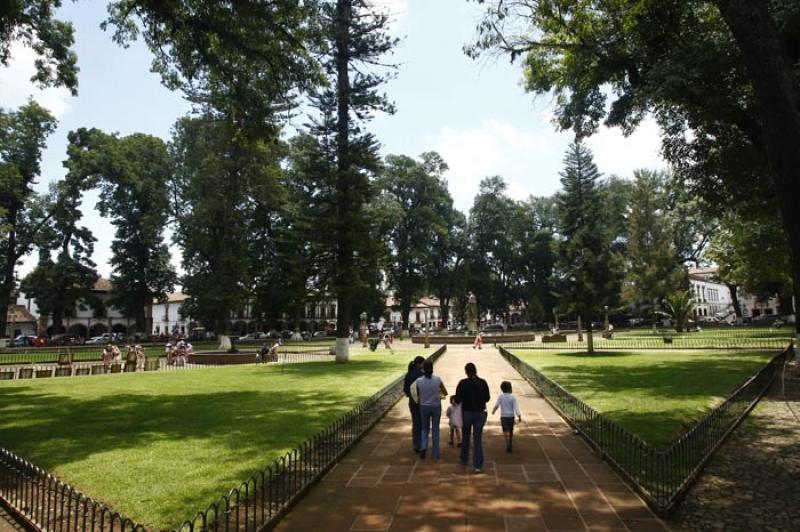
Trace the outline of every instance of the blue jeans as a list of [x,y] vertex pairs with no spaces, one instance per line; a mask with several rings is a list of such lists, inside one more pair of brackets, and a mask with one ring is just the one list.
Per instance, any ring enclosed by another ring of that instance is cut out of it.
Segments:
[[428,448],[428,437],[430,432],[432,442],[431,447],[431,454],[434,459],[440,459],[440,453],[439,439],[440,431],[440,420],[442,411],[441,406],[420,405],[420,411],[422,423],[420,450],[424,450]]
[[460,460],[463,464],[467,464],[470,444],[470,437],[472,434],[473,442],[473,466],[477,469],[482,469],[484,460],[482,441],[482,431],[487,419],[487,413],[484,411],[463,411],[462,443],[460,455]]
[[415,451],[419,450],[419,448],[421,437],[421,422],[420,409],[419,405],[409,398],[408,405],[412,420],[412,446]]

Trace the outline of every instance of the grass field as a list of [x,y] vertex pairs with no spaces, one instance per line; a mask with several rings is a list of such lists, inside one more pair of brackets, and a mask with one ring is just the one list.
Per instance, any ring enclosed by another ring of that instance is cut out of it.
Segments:
[[774,354],[733,352],[723,353],[685,353],[679,352],[659,353],[607,352],[590,355],[584,353],[511,350],[520,358],[557,382],[579,398],[655,446],[664,446],[691,427],[749,376],[758,371]]
[[102,500],[127,516],[160,529],[175,526],[303,440],[402,374],[415,352],[405,352],[396,356],[356,354],[346,366],[327,361],[283,366],[246,366],[215,368],[181,372],[107,375],[76,379],[0,382],[0,444],[44,467],[91,496]]

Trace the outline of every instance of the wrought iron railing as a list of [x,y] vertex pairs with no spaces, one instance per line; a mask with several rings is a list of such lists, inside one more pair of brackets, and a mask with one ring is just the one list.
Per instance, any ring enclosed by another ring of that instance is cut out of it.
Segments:
[[[302,443],[253,476],[184,523],[177,531],[184,532],[215,530],[255,530],[270,526],[277,522],[299,498],[308,489],[322,477],[350,447],[356,443],[403,395],[402,387],[405,376],[401,376],[355,408],[335,421],[320,433]],[[446,346],[441,346],[428,359],[434,361],[446,351]]]
[[661,515],[668,514],[676,505],[716,449],[765,393],[792,350],[791,344],[786,350],[772,358],[759,372],[749,378],[721,404],[715,408],[700,422],[665,448],[655,448],[574,396],[564,388],[501,346],[499,351],[517,371],[536,388],[555,409],[594,447],[627,478],[653,509]]
[[[396,379],[313,437],[305,441],[229,492],[177,528],[179,532],[215,530],[256,530],[273,525],[283,516],[299,497],[325,474],[347,450],[359,440],[403,395],[403,376]],[[116,532],[143,531],[148,529],[113,511],[102,503],[91,499],[46,471],[7,450],[0,447],[0,503],[31,527],[39,530]],[[447,350],[443,345],[428,358],[435,361]]]
[[29,527],[37,530],[82,531],[144,531],[144,527],[114,511],[101,502],[89,498],[73,487],[61,481],[48,472],[7,450],[0,448],[0,503],[11,510],[17,517]]

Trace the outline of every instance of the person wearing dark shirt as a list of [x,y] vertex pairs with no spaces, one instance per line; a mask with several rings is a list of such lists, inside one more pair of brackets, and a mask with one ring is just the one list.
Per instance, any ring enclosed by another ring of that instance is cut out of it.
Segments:
[[407,374],[405,376],[403,389],[405,394],[408,398],[408,405],[412,420],[412,445],[415,453],[420,453],[421,437],[421,417],[419,405],[411,396],[410,387],[416,380],[424,375],[423,366],[425,359],[421,356],[417,356],[409,365]]
[[484,461],[482,441],[482,432],[487,418],[486,405],[490,399],[489,387],[485,380],[477,376],[476,366],[470,362],[464,367],[467,378],[463,379],[458,383],[454,401],[462,406],[463,425],[462,430],[463,435],[460,456],[460,462],[464,465],[468,464],[470,438],[472,434],[473,452],[473,465],[475,473],[481,473]]

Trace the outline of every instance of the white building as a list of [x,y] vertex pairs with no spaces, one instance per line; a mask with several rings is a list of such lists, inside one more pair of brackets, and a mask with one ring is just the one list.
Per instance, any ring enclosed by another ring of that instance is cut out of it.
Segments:
[[[728,286],[717,281],[716,276],[719,268],[713,265],[712,267],[698,268],[688,270],[691,287],[695,300],[695,316],[698,321],[710,321],[714,318],[733,322],[735,315],[732,298]],[[766,297],[756,296],[739,291],[737,296],[743,318],[753,318],[764,315],[777,314],[778,310],[779,300],[776,294]]]
[[[452,311],[447,319],[443,319],[439,298],[433,297],[424,297],[411,306],[408,317],[409,326],[420,328],[426,326],[431,329],[436,329],[445,328],[453,324],[453,320]],[[389,312],[389,321],[393,326],[398,328],[402,326],[403,321],[399,303],[394,297],[388,297],[386,303],[386,307]]]

